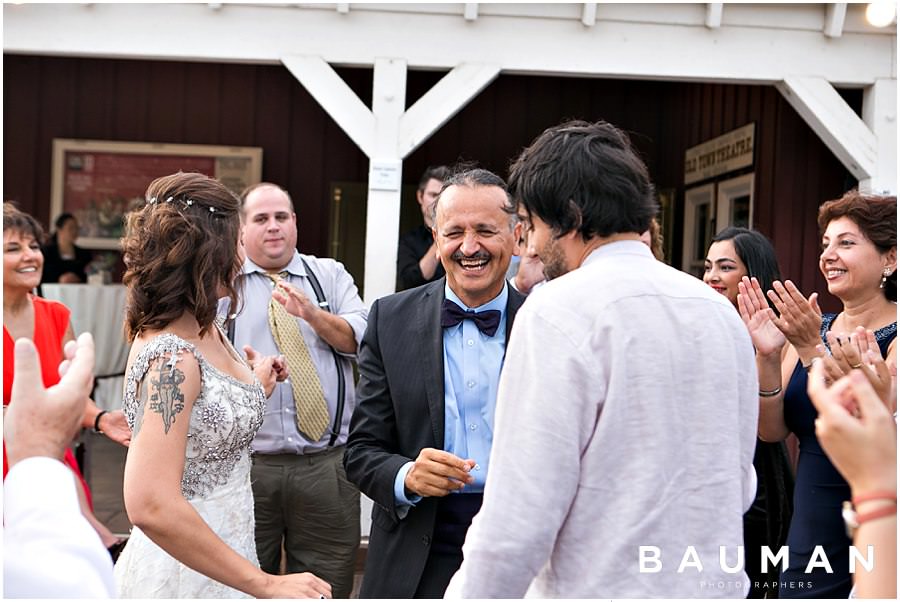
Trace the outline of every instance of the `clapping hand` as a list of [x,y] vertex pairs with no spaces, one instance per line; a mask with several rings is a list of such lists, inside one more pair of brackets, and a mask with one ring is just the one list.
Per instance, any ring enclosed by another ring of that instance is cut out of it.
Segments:
[[132,437],[132,432],[129,426],[122,410],[115,410],[104,413],[101,418],[99,423],[100,431],[110,439],[128,448]]
[[896,398],[896,366],[883,358],[873,331],[858,327],[849,335],[843,334],[825,333],[831,352],[830,356],[822,343],[816,347],[823,360],[823,375],[827,383],[834,382],[856,369],[860,370],[866,377],[879,397],[892,412]]
[[749,278],[744,276],[738,284],[738,307],[740,315],[746,326],[756,349],[759,354],[765,356],[780,352],[786,342],[786,338],[781,330],[775,324],[776,317],[774,312],[769,306],[756,278]]
[[822,313],[817,302],[818,293],[812,293],[807,300],[791,280],[786,280],[783,284],[777,280],[773,284],[773,290],[768,291],[767,296],[773,303],[780,314],[772,320],[789,342],[803,355],[802,350],[812,351],[821,340],[819,332],[822,321]]
[[317,305],[310,301],[306,294],[301,291],[284,280],[279,280],[275,288],[272,293],[273,298],[284,307],[287,312],[292,315],[303,319],[309,322],[313,317],[316,311],[320,311]]

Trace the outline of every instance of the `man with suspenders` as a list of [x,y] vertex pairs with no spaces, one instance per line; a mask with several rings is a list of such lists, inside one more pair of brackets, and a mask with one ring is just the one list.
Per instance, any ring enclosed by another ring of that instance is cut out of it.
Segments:
[[[368,312],[350,275],[338,261],[300,254],[297,250],[297,222],[290,194],[275,184],[261,183],[248,188],[241,196],[244,224],[242,240],[247,254],[242,275],[241,305],[227,325],[229,337],[239,351],[247,344],[263,355],[283,354],[291,376],[277,385],[267,403],[263,425],[254,440],[252,479],[255,503],[257,553],[263,570],[275,574],[279,572],[283,545],[287,573],[310,571],[332,584],[334,598],[348,598],[352,590],[356,552],[360,539],[359,491],[346,480],[342,462],[350,419],[355,406],[352,360],[365,330]],[[278,282],[285,282],[298,292],[291,296],[290,316],[271,296]]]

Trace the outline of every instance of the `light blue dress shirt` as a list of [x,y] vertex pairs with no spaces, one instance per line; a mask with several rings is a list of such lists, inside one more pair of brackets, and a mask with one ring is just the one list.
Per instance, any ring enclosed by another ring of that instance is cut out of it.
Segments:
[[[491,337],[481,333],[473,320],[464,320],[458,325],[443,329],[444,393],[444,450],[464,459],[473,459],[476,463],[470,473],[475,479],[460,492],[471,493],[482,492],[487,475],[493,432],[493,423],[497,389],[505,351],[508,289],[505,284],[500,294],[488,303],[475,308],[468,308],[449,287],[445,286],[445,297],[464,309],[477,311],[497,310],[502,313],[497,331]],[[415,496],[410,498],[405,495],[404,486],[405,478],[414,463],[409,461],[398,472],[394,486],[395,498],[401,518],[405,515],[406,506],[413,505],[422,498]]]

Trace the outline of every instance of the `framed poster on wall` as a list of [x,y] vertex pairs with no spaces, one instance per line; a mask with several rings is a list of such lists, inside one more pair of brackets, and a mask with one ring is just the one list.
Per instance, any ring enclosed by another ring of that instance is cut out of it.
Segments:
[[262,148],[197,145],[53,139],[51,198],[51,223],[62,213],[71,213],[77,218],[80,226],[78,246],[91,249],[118,249],[124,226],[123,217],[130,209],[143,203],[146,187],[157,177],[178,172],[199,172],[218,179],[238,195],[249,184],[258,183],[261,178]]

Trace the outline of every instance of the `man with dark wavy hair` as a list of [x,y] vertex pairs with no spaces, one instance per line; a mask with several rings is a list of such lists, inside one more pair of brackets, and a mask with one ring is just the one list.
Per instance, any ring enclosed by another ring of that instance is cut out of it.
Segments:
[[[447,596],[517,598],[527,594],[545,598],[742,597],[747,590],[746,575],[720,567],[719,546],[727,546],[729,568],[742,542],[742,515],[756,492],[752,466],[757,417],[757,382],[752,343],[742,322],[728,301],[698,280],[657,261],[641,239],[657,209],[647,169],[622,131],[607,123],[570,122],[544,131],[511,167],[510,194],[530,214],[532,241],[551,281],[531,295],[518,314],[499,384],[489,482],[482,507],[463,545],[464,563],[448,589]],[[693,545],[704,569],[678,570],[682,559]]]

